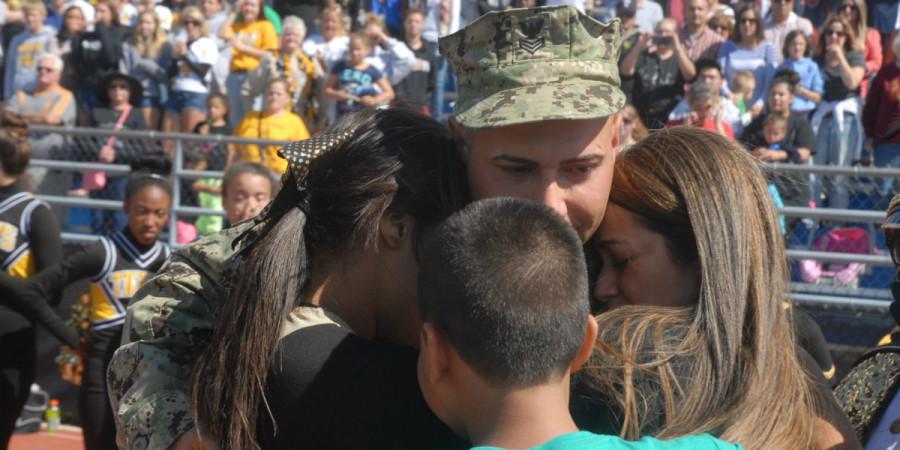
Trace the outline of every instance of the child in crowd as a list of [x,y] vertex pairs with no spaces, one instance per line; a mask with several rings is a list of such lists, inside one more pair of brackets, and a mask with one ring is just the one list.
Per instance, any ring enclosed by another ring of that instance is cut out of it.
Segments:
[[325,88],[325,93],[330,97],[336,99],[338,116],[368,107],[374,107],[388,103],[394,98],[394,91],[381,71],[369,64],[366,59],[371,51],[371,47],[366,36],[357,33],[350,36],[348,55],[348,60],[339,62],[332,68],[331,74]]
[[739,111],[742,116],[749,112],[749,103],[755,90],[756,81],[752,72],[736,72],[729,86],[732,93],[732,102],[738,107]]
[[[231,136],[233,132],[233,128],[228,120],[229,110],[228,98],[222,94],[217,92],[209,95],[206,102],[207,108],[207,119],[198,123],[193,130],[194,134],[211,135]],[[227,157],[227,150],[225,144],[207,144],[203,149],[204,153],[207,153],[208,170],[219,171],[224,169]]]
[[[800,157],[798,151],[790,146],[786,141],[788,125],[788,118],[778,114],[770,114],[765,118],[763,133],[769,150],[773,150],[782,151],[788,154],[788,159],[792,161],[797,161]],[[776,184],[772,183],[768,183],[769,191],[773,201],[778,208],[784,207],[784,202]],[[779,226],[783,234],[786,234],[786,223],[784,215],[779,215]]]
[[494,198],[473,203],[441,224],[424,245],[418,282],[418,299],[424,323],[420,336],[419,381],[425,400],[438,417],[457,433],[471,441],[479,449],[507,448],[562,449],[741,449],[739,445],[729,444],[706,435],[660,441],[648,437],[632,443],[618,437],[579,432],[569,412],[570,375],[589,358],[599,328],[590,313],[587,271],[580,240],[572,227],[546,206],[518,199]]
[[222,202],[225,212],[228,226],[255,217],[274,198],[278,190],[278,184],[271,171],[265,166],[258,163],[242,161],[232,164],[225,173],[222,184]]
[[799,76],[799,83],[795,85],[794,99],[791,105],[791,112],[808,118],[821,100],[824,89],[824,82],[818,64],[810,58],[811,52],[810,38],[801,30],[793,30],[785,38],[783,51],[784,61],[775,73],[788,69],[796,72]]

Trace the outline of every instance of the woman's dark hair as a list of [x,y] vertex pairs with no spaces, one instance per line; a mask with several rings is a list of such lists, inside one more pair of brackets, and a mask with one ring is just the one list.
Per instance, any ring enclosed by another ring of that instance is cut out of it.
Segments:
[[14,127],[10,127],[0,133],[0,165],[7,176],[19,176],[23,174],[29,163],[31,155],[31,150],[27,140],[27,130],[23,131],[18,130]]
[[754,14],[754,19],[756,24],[754,37],[757,44],[760,42],[764,41],[764,30],[763,19],[758,8],[757,8],[753,2],[743,2],[736,7],[735,14],[735,21],[734,34],[731,40],[738,44],[744,39],[741,30],[741,16],[746,12],[751,10]]
[[787,85],[789,91],[792,95],[795,93],[796,87],[800,81],[800,76],[793,70],[786,68],[778,71],[774,76],[770,86],[770,90],[777,84],[782,83]]
[[291,174],[286,178],[284,187],[271,204],[259,238],[251,244],[240,267],[242,277],[236,277],[219,312],[219,319],[209,343],[193,370],[192,397],[195,420],[222,450],[258,448],[256,441],[257,417],[264,401],[266,379],[283,320],[301,300],[308,276],[318,260],[339,256],[342,251],[375,246],[380,219],[386,213],[409,214],[415,222],[413,236],[417,243],[422,230],[433,226],[467,203],[468,195],[464,164],[449,132],[436,121],[414,112],[394,109],[363,111],[344,117],[326,133],[351,133],[350,137],[311,161],[302,192]]
[[798,29],[799,30],[794,30],[788,33],[784,41],[782,51],[784,59],[788,59],[790,52],[790,48],[795,38],[799,36],[803,38],[805,42],[806,48],[803,55],[805,57],[809,57],[812,53],[812,47],[811,42],[808,36],[803,31]]
[[124,198],[126,202],[143,189],[149,186],[155,186],[164,190],[171,198],[173,194],[171,182],[168,179],[172,169],[172,162],[170,158],[161,152],[154,151],[142,155],[130,163],[131,171],[125,187],[125,194]]
[[246,161],[242,161],[233,164],[225,171],[222,184],[222,196],[225,196],[231,185],[238,176],[249,173],[250,174],[261,176],[270,181],[271,185],[271,192],[273,196],[278,192],[278,182],[273,176],[273,172],[266,167],[259,163]]

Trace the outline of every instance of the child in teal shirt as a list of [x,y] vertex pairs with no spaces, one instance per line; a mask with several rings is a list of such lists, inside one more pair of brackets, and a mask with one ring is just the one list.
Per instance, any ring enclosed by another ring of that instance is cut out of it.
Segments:
[[742,447],[704,435],[661,441],[649,437],[632,443],[616,437],[579,431],[569,412],[570,374],[581,367],[590,355],[599,329],[589,309],[589,286],[582,244],[573,228],[548,207],[521,199],[495,198],[476,202],[451,217],[429,236],[420,254],[421,265],[417,283],[419,304],[424,323],[420,334],[419,383],[426,401],[435,414],[459,435],[470,440],[479,449],[527,448],[550,450],[580,449],[629,450],[690,450],[738,449]]

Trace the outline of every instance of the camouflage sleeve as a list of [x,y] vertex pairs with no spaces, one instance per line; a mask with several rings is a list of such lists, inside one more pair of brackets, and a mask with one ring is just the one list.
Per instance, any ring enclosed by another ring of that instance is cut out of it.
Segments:
[[242,224],[203,239],[174,253],[158,275],[146,283],[135,296],[129,308],[122,339],[123,345],[115,352],[107,373],[108,389],[116,420],[117,442],[121,449],[167,449],[182,434],[193,427],[190,399],[190,380],[193,364],[207,344],[218,316],[218,306],[226,294],[230,269],[240,248],[232,248],[236,238],[252,224]]

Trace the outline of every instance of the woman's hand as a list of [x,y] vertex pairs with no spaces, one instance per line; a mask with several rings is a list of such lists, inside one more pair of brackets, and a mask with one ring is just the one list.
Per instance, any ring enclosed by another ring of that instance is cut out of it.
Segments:
[[826,54],[829,59],[839,61],[839,62],[845,59],[843,47],[839,44],[835,43],[827,46],[826,50]]
[[104,145],[100,150],[98,154],[98,161],[106,163],[112,163],[115,159],[115,151],[112,146],[108,145]]

